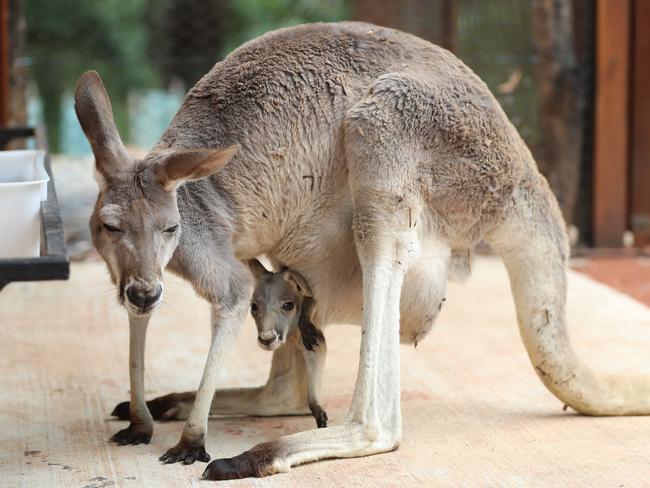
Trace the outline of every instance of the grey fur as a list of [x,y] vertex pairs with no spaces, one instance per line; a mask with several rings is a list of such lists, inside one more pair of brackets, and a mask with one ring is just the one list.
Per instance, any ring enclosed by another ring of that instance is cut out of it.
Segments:
[[[564,225],[556,202],[529,151],[484,83],[453,54],[408,34],[367,24],[345,22],[298,26],[271,32],[239,47],[195,85],[159,143],[143,161],[128,161],[113,125],[108,99],[95,73],[82,76],[76,91],[77,112],[96,154],[101,190],[91,224],[95,243],[118,285],[127,276],[145,289],[158,283],[164,265],[187,279],[213,306],[213,339],[203,379],[181,440],[162,459],[166,462],[203,460],[207,419],[222,353],[228,350],[246,310],[253,280],[243,261],[265,254],[305,276],[318,300],[316,323],[362,323],[363,329],[359,374],[350,412],[346,425],[284,437],[231,459],[214,461],[204,475],[210,479],[271,474],[304,462],[329,457],[364,455],[396,449],[401,433],[399,402],[399,336],[416,342],[429,330],[442,302],[450,266],[461,278],[469,269],[470,250],[484,237],[504,259],[510,273],[523,340],[543,383],[567,405],[589,414],[649,413],[649,379],[596,375],[577,361],[566,336],[564,310],[568,248]],[[179,150],[218,150],[194,161],[215,161],[212,177],[181,184],[177,191],[164,189],[197,173],[193,162],[170,185],[164,170]],[[108,205],[117,205],[126,231],[118,240],[108,240],[102,231],[99,213]],[[222,394],[222,398],[257,400],[259,392],[276,392],[273,374],[264,390]],[[181,230],[173,239],[160,240],[162,228],[180,216]],[[134,398],[140,406],[131,405],[132,423],[143,422],[144,399]],[[233,157],[233,143],[242,147]],[[233,159],[222,168],[226,154]]]
[[[274,350],[288,342],[285,347],[298,347],[304,356],[307,378],[307,401],[318,427],[327,427],[327,416],[320,402],[321,377],[326,355],[326,343],[321,331],[313,323],[313,316],[316,304],[307,281],[298,273],[289,269],[284,269],[278,273],[268,272],[257,260],[253,260],[249,265],[257,279],[251,302],[251,312],[257,327],[260,346],[264,349]],[[286,303],[291,305],[290,309],[285,308]]]

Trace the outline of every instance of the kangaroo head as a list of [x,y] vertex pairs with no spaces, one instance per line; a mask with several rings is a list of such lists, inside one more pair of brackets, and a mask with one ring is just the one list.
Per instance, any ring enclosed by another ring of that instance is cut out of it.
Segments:
[[82,128],[91,145],[96,161],[96,176],[100,191],[90,221],[92,240],[98,252],[107,264],[112,281],[118,288],[119,301],[134,315],[148,315],[162,300],[162,271],[170,260],[178,244],[181,232],[180,214],[177,206],[176,189],[181,182],[210,176],[225,164],[237,151],[240,146],[231,146],[222,150],[201,149],[169,150],[152,153],[143,160],[136,160],[129,156],[120,138],[114,122],[110,101],[100,77],[95,71],[82,74],[75,91],[75,109]]
[[251,313],[256,323],[258,331],[258,342],[263,349],[274,350],[285,342],[292,330],[297,327],[305,300],[313,295],[305,279],[295,271],[287,269],[280,273],[273,273],[268,271],[256,260],[252,260],[249,265],[256,280],[256,284],[251,303]]

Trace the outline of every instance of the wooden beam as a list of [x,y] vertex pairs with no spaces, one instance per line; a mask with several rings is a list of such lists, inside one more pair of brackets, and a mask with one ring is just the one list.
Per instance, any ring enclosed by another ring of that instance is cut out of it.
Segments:
[[10,74],[9,47],[9,0],[0,0],[0,126],[4,126],[8,124],[9,118],[9,78]]
[[650,85],[650,39],[650,0],[636,0],[634,7],[634,30],[632,104],[631,174],[630,183],[631,191],[630,206],[631,228],[634,233],[636,246],[650,246],[650,192],[648,186],[650,182],[650,97],[647,92]]
[[622,245],[622,236],[628,226],[629,113],[630,59],[630,35],[632,0],[597,0],[596,9],[596,90],[594,160],[594,188],[593,225],[594,245],[601,247],[618,247]]
[[460,4],[460,0],[443,0],[441,19],[441,34],[440,45],[446,49],[453,52],[457,51],[458,24],[458,20]]

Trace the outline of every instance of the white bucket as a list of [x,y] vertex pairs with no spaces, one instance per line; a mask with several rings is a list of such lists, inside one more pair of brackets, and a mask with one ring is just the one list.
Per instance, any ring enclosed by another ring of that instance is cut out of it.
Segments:
[[0,151],[0,258],[35,257],[40,256],[40,236],[41,232],[40,215],[40,205],[47,197],[47,184],[49,177],[44,166],[45,151],[35,150],[17,150],[15,151]]

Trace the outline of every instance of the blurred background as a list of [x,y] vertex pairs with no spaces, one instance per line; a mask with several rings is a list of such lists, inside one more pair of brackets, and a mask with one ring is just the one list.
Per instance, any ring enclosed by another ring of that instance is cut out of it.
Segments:
[[274,28],[313,21],[363,20],[408,31],[451,50],[484,79],[530,147],[562,206],[576,254],[591,248],[633,250],[644,255],[650,242],[650,147],[650,104],[639,93],[650,81],[650,69],[641,60],[650,58],[650,2],[640,0],[165,0],[0,0],[8,13],[9,103],[5,125],[42,125],[47,131],[72,257],[90,253],[85,222],[94,198],[90,150],[73,113],[72,90],[81,72],[91,68],[100,71],[112,99],[116,120],[125,143],[135,154],[144,154],[157,140],[179,107],[185,92],[218,61],[243,42]]

